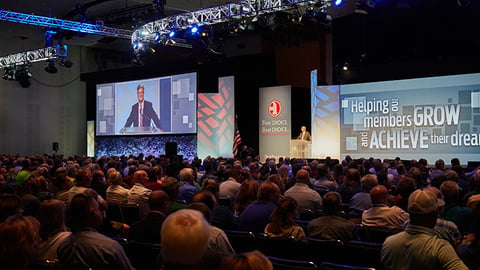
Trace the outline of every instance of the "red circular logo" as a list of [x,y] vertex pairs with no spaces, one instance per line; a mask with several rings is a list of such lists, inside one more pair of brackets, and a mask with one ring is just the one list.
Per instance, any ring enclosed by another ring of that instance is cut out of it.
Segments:
[[281,104],[278,100],[275,100],[271,101],[268,108],[269,114],[273,117],[278,117],[280,115],[281,111]]

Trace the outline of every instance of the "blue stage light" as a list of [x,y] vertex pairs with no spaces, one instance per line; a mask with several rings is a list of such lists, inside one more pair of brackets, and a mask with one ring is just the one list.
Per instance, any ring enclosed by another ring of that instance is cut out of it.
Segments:
[[199,29],[198,30],[198,26],[194,25],[193,25],[191,29],[191,33],[194,34],[196,34],[197,33]]
[[172,30],[168,33],[168,37],[171,38],[173,38],[176,34],[177,33],[173,30]]
[[154,36],[154,40],[155,42],[159,42],[161,38],[161,34],[157,32],[156,32]]
[[339,6],[343,4],[343,0],[335,0],[334,4],[335,6]]

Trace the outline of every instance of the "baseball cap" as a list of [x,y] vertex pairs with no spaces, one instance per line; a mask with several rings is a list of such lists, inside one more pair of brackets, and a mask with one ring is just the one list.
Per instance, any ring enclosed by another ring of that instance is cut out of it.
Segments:
[[23,170],[19,172],[18,173],[16,177],[16,181],[17,185],[20,185],[24,183],[27,179],[31,177],[31,175],[28,171],[24,170]]
[[437,197],[432,191],[425,189],[418,189],[413,192],[409,197],[408,202],[408,212],[414,214],[426,214],[434,212],[439,206]]

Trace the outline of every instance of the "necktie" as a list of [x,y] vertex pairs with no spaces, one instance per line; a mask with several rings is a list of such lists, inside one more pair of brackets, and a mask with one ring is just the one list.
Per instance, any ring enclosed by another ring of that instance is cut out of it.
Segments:
[[139,115],[139,127],[142,127],[143,125],[143,108],[140,104]]

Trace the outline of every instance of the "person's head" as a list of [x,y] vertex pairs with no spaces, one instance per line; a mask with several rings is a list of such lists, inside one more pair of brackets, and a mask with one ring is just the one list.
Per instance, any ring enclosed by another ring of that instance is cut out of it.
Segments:
[[90,169],[85,168],[81,168],[76,171],[75,178],[75,182],[77,186],[86,187],[88,187],[88,189],[91,185],[92,177]]
[[322,207],[326,215],[336,215],[341,211],[342,207],[342,203],[340,194],[336,192],[328,192],[323,196],[322,201]]
[[137,183],[144,185],[146,185],[148,183],[149,179],[147,172],[144,170],[138,170],[134,173],[133,178],[134,182]]
[[137,94],[138,102],[141,103],[144,101],[144,86],[142,85],[138,85],[137,88]]
[[416,188],[416,183],[414,179],[410,177],[406,176],[402,178],[401,178],[397,185],[397,191],[402,197],[407,198]]
[[389,194],[388,191],[385,186],[381,185],[377,185],[371,189],[370,195],[372,202],[372,204],[388,204],[388,198]]
[[191,204],[187,205],[186,209],[189,209],[196,210],[202,213],[202,214],[205,219],[205,220],[210,221],[212,216],[212,212],[210,210],[208,206],[201,202],[192,202]]
[[[282,227],[288,227],[295,224],[295,219],[297,204],[296,200],[289,196],[285,196],[279,200],[277,206],[270,216],[270,222],[279,232]],[[274,231],[276,231],[275,229],[274,227]]]
[[367,174],[361,178],[360,183],[363,191],[369,193],[373,187],[374,187],[379,184],[378,183],[377,176],[373,174]]
[[4,221],[0,223],[0,264],[2,269],[27,269],[28,265],[36,261],[38,256],[39,232],[40,224],[35,218],[28,216],[27,218],[20,215],[14,215],[9,217]]
[[161,189],[165,191],[168,195],[170,199],[170,201],[176,201],[178,197],[179,187],[181,185],[178,180],[174,177],[166,177],[168,178],[163,179]]
[[120,185],[122,182],[122,177],[119,171],[113,171],[108,174],[108,182],[109,182],[113,185]]
[[8,218],[8,217],[16,214],[21,215],[23,212],[22,204],[22,200],[17,195],[11,194],[1,194],[0,197],[0,222],[2,222]]
[[[216,198],[214,194],[208,191],[200,191],[196,193],[195,193],[192,198],[192,202],[198,202],[202,203],[206,205],[210,211],[212,216],[214,215],[216,209],[217,203],[217,202]],[[206,220],[209,221],[209,219]]]
[[92,182],[95,183],[101,183],[105,184],[106,182],[105,176],[104,172],[100,169],[97,169],[92,172]]
[[306,184],[310,183],[309,171],[308,173],[308,171],[304,169],[301,169],[297,171],[295,179],[297,183],[302,183]]
[[149,207],[151,211],[159,211],[165,214],[167,210],[169,203],[169,197],[168,195],[165,191],[161,190],[155,190],[150,193],[148,203],[149,203]]
[[345,182],[350,185],[354,184],[355,183],[360,183],[361,177],[359,170],[354,168],[349,168],[351,169],[348,169],[346,174],[345,177]]
[[301,131],[304,132],[306,131],[306,126],[301,126]]
[[408,203],[408,212],[410,216],[410,224],[429,228],[433,228],[435,226],[438,214],[438,200],[436,195],[432,191],[425,189],[417,189],[409,196]]
[[199,262],[204,255],[208,247],[210,232],[210,226],[199,211],[190,209],[183,209],[170,214],[164,221],[161,228],[161,255],[162,253],[164,263],[170,265],[193,265]]
[[276,203],[277,203],[281,195],[280,194],[280,190],[278,186],[275,183],[271,182],[263,182],[260,187],[258,193],[257,199],[263,201],[270,201]]
[[180,181],[187,182],[191,184],[193,184],[194,178],[193,169],[189,168],[183,168],[179,173],[179,177]]
[[446,204],[454,204],[458,202],[459,198],[459,187],[457,183],[453,181],[447,180],[449,181],[444,181],[440,186],[441,191],[444,196]]
[[271,262],[264,254],[257,250],[252,251],[229,256],[224,258],[221,265],[220,264],[219,270],[243,270],[247,269],[252,270],[273,270],[273,266]]
[[103,216],[101,211],[97,200],[98,196],[96,192],[91,189],[87,189],[85,193],[81,193],[74,196],[71,201],[69,207],[68,211],[69,223],[69,227],[73,232],[81,230],[82,228],[89,227],[97,229],[100,227],[103,221]]
[[46,200],[41,203],[37,211],[36,216],[41,225],[40,232],[40,237],[45,240],[54,235],[60,232],[65,231],[65,221],[66,207],[64,201],[57,200],[51,199],[53,200]]
[[440,159],[438,159],[435,163],[435,169],[440,170],[445,170],[445,164],[444,160]]

